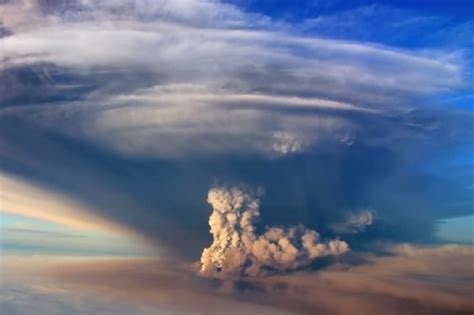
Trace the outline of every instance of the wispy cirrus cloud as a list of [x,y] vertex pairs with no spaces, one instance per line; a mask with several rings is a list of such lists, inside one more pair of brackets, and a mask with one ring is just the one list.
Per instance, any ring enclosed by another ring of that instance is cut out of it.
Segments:
[[[6,74],[19,67],[42,64],[43,72],[51,74],[43,85],[57,87],[60,94],[63,77],[102,77],[101,81],[81,82],[92,86],[82,97],[88,101],[70,108],[51,106],[43,110],[51,121],[43,120],[49,126],[58,125],[54,113],[66,113],[80,128],[90,130],[90,134],[74,133],[77,137],[104,143],[122,152],[132,138],[135,145],[124,153],[151,154],[178,155],[189,154],[190,148],[202,146],[211,152],[225,151],[232,147],[248,146],[252,150],[271,152],[272,135],[276,132],[287,132],[295,134],[310,144],[329,137],[331,133],[342,134],[358,132],[358,120],[336,110],[377,112],[381,117],[415,108],[411,97],[459,88],[464,84],[461,60],[448,53],[423,51],[407,51],[364,43],[299,36],[275,28],[263,28],[253,24],[253,29],[221,25],[219,21],[204,23],[199,20],[203,15],[190,14],[189,8],[205,6],[210,13],[228,21],[228,14],[250,26],[250,18],[236,7],[215,2],[190,1],[179,5],[165,1],[159,5],[152,6],[148,15],[141,13],[147,2],[108,4],[82,4],[83,10],[90,13],[69,20],[60,12],[51,12],[57,19],[40,27],[17,32],[2,39],[3,55],[2,68]],[[325,115],[312,114],[313,119],[284,113],[311,106],[331,111]],[[224,146],[213,140],[215,150],[205,143],[204,134],[212,138],[214,134],[225,135],[232,145]],[[155,138],[174,137],[161,152]],[[245,125],[252,135],[239,136],[240,127]],[[199,86],[202,94],[190,93],[189,86]],[[309,125],[305,130],[295,131],[294,124]],[[227,104],[233,104],[234,111],[223,111]],[[6,96],[5,104],[16,101]],[[126,80],[126,76],[134,76],[134,82]],[[116,92],[125,94],[117,101]],[[88,121],[83,125],[78,115]],[[268,111],[275,106],[281,111]],[[29,116],[25,108],[21,115]],[[187,136],[190,131],[197,137]],[[134,10],[124,10],[131,5]],[[68,132],[56,127],[58,132]],[[169,148],[175,142],[177,147]]]

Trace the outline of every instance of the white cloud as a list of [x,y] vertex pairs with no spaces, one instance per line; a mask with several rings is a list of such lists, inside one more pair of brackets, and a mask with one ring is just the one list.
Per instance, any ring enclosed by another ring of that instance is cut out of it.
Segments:
[[272,147],[275,152],[283,154],[294,153],[298,152],[303,150],[303,146],[302,142],[297,139],[296,137],[291,134],[283,132],[277,132],[273,135],[274,141],[273,145]]
[[354,234],[362,232],[369,226],[373,224],[374,218],[375,218],[374,211],[370,210],[364,210],[356,213],[351,213],[347,214],[345,220],[341,222],[332,225],[332,230],[338,233],[347,233]]
[[[306,150],[318,144],[320,140],[340,140],[349,145],[353,143],[353,138],[339,137],[341,133],[354,134],[358,128],[369,128],[354,123],[351,113],[363,114],[375,119],[394,112],[404,112],[415,105],[408,101],[412,95],[445,91],[463,85],[462,62],[447,53],[426,51],[401,51],[393,48],[362,43],[301,36],[289,33],[262,17],[244,13],[234,6],[216,1],[184,0],[180,1],[84,1],[77,4],[82,10],[40,10],[34,1],[3,5],[4,12],[21,9],[28,2],[34,10],[10,24],[15,33],[0,39],[2,50],[1,71],[37,64],[51,64],[82,76],[103,77],[84,103],[44,107],[40,110],[23,108],[22,118],[83,140],[99,143],[124,154],[170,157],[198,154],[258,152],[267,156],[277,151],[293,152]],[[13,111],[1,111],[0,116],[16,115]],[[132,72],[137,79],[133,83],[126,79]],[[276,136],[280,131],[292,138]],[[143,89],[141,77],[149,88]],[[307,116],[295,112],[309,111]],[[36,27],[26,27],[29,21]]]

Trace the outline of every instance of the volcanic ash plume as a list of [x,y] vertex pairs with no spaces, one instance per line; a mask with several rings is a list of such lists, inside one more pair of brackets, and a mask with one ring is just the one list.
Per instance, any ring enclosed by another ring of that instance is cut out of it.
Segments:
[[287,228],[274,227],[268,228],[262,236],[255,233],[254,220],[259,216],[259,199],[235,187],[231,188],[211,188],[208,194],[208,203],[212,205],[213,211],[209,219],[210,232],[213,236],[213,242],[210,247],[204,249],[201,258],[201,274],[211,275],[220,272],[227,275],[239,275],[254,276],[277,271],[286,271],[305,266],[309,264],[319,257],[338,255],[349,250],[347,243],[336,239],[325,242],[321,242],[319,234],[315,231],[300,225]]
[[374,218],[374,212],[369,210],[365,210],[358,213],[351,213],[347,215],[345,221],[334,224],[331,227],[333,231],[337,233],[350,234],[356,234],[362,232],[369,226],[373,224]]

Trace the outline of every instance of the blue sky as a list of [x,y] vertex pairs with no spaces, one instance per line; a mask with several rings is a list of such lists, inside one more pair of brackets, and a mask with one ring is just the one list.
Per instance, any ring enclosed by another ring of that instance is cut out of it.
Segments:
[[263,0],[263,1],[242,0],[224,1],[241,7],[245,10],[252,12],[257,12],[275,18],[292,19],[292,21],[298,21],[302,19],[331,14],[355,9],[366,6],[377,5],[385,6],[397,9],[418,11],[420,15],[425,15],[446,16],[457,21],[466,21],[470,20],[473,12],[469,12],[472,7],[472,2],[465,0],[456,1],[455,4],[440,0],[426,1],[410,1],[406,0],[384,1],[366,1],[362,0],[356,1],[325,1],[303,0],[297,3],[293,1]]

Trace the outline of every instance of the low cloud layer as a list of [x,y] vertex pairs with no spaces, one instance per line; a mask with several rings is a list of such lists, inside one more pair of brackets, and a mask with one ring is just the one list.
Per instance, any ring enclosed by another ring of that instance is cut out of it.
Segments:
[[306,266],[318,258],[337,255],[347,252],[349,248],[346,242],[335,239],[323,242],[315,230],[308,229],[301,225],[288,227],[269,227],[261,234],[256,233],[255,220],[260,216],[260,200],[236,187],[229,188],[217,187],[210,190],[208,196],[208,202],[212,207],[212,213],[209,219],[210,232],[213,236],[213,244],[204,250],[201,257],[201,273],[208,275],[217,275],[221,273],[227,275],[241,275],[252,276],[279,271],[287,271]]
[[469,314],[474,308],[472,283],[474,251],[470,246],[454,246],[420,247],[406,244],[400,246],[383,248],[389,255],[378,256],[371,254],[353,252],[331,268],[310,272],[299,272],[288,275],[269,276],[264,278],[230,279],[213,279],[197,276],[191,267],[176,262],[151,259],[99,259],[23,258],[4,257],[1,271],[2,281],[0,300],[0,310],[8,310],[8,314],[82,314],[86,313],[117,314],[212,314],[276,314],[280,315],[329,314],[335,315],[356,314],[391,314],[395,315],[416,314],[424,315]]

